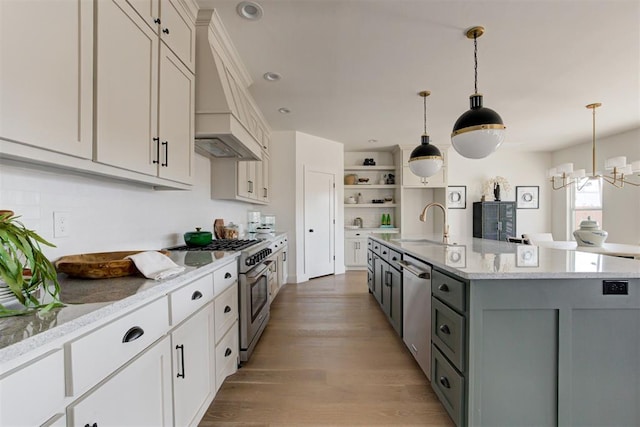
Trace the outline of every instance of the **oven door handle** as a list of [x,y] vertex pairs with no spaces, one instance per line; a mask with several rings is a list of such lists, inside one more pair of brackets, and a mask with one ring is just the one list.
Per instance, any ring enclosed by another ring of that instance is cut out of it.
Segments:
[[267,265],[263,263],[257,266],[247,274],[247,278],[252,280],[257,278],[261,276],[268,269],[268,265]]

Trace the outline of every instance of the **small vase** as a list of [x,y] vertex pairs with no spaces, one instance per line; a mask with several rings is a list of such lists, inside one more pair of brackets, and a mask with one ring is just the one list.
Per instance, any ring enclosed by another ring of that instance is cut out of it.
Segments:
[[495,184],[494,189],[494,200],[497,201],[501,201],[500,190],[500,186],[499,184]]

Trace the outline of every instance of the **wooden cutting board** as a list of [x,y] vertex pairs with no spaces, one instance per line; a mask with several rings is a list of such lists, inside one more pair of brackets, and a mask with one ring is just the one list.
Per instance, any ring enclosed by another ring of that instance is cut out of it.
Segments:
[[224,239],[224,220],[222,219],[215,219],[214,222],[214,235],[216,239]]

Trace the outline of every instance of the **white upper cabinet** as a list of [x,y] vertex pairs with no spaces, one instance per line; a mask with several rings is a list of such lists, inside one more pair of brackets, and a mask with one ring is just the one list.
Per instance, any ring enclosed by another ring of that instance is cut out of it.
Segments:
[[93,2],[80,0],[52,1],[43,0],[13,1],[1,0],[0,5],[0,57],[2,75],[0,79],[0,138],[86,159],[91,158],[93,101]]
[[191,182],[193,178],[194,128],[194,76],[170,50],[162,44],[160,54],[160,83],[159,106],[159,130],[161,149],[161,163],[158,170],[160,177],[182,182]]
[[95,161],[151,175],[156,175],[159,161],[160,143],[157,136],[158,98],[158,36],[124,1],[107,0],[96,3],[97,12],[96,31],[96,144]]
[[96,84],[96,145],[95,161],[106,164],[187,184],[192,181],[193,169],[193,142],[194,76],[160,40],[157,33],[125,0],[106,0],[97,3]]

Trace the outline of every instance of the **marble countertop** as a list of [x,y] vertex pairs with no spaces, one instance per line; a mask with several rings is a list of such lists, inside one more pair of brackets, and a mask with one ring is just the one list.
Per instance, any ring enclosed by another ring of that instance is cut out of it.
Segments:
[[75,279],[60,273],[59,279],[61,290],[60,298],[67,305],[44,314],[40,313],[23,316],[0,318],[0,365],[16,358],[34,349],[56,341],[89,325],[109,317],[115,317],[138,305],[142,305],[166,294],[186,283],[215,270],[220,267],[236,260],[240,253],[219,251],[209,252],[196,252],[176,251],[170,253],[170,258],[179,265],[186,267],[185,271],[177,276],[163,280],[156,281],[148,279],[141,275],[136,275],[110,279]]
[[640,278],[640,261],[563,248],[559,249],[517,244],[469,237],[452,236],[448,245],[441,244],[442,235],[411,236],[391,234],[377,234],[370,237],[423,260],[446,271],[469,280],[494,279],[569,279],[592,278],[625,279]]

